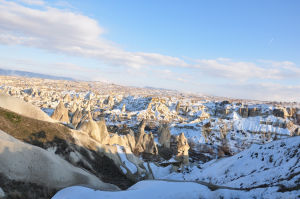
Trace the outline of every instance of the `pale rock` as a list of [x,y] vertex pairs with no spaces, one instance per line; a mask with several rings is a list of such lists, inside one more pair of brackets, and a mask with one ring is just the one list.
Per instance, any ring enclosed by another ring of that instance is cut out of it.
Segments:
[[59,101],[61,102],[59,103],[51,117],[53,119],[61,122],[68,123],[70,122],[68,113],[68,109],[65,106],[63,101]]
[[123,104],[121,112],[124,113],[126,112],[126,106],[127,105]]
[[71,96],[68,94],[66,94],[63,98],[63,102],[67,103],[70,102],[71,102]]
[[189,164],[189,155],[188,151],[190,148],[189,144],[188,143],[187,139],[184,135],[184,133],[182,133],[176,138],[177,140],[177,151],[176,160],[178,160],[180,162],[185,166]]
[[55,154],[38,147],[22,142],[7,134],[1,131],[0,132],[0,173],[12,180],[29,183],[28,182],[44,186],[50,188],[60,189],[66,187],[81,184],[97,189],[110,190],[119,190],[116,186],[103,182],[97,177],[82,169],[76,167]]
[[171,136],[169,126],[167,123],[165,123],[161,125],[158,131],[159,136],[159,140],[158,140],[161,145],[166,148],[170,148],[170,142]]
[[146,125],[145,120],[144,120],[140,123],[139,127],[139,131],[137,136],[136,143],[135,152],[140,153],[147,153],[156,155],[158,154],[158,150],[156,144],[154,140],[154,137],[152,133],[151,132],[148,134],[145,133],[144,129]]
[[97,122],[93,120],[90,112],[88,112],[88,120],[83,122],[80,126],[78,130],[82,131],[86,133],[92,138],[98,141],[99,143],[104,144],[108,144],[109,142],[109,134],[104,120],[103,119]]
[[73,128],[77,128],[78,125],[81,121],[83,116],[82,111],[79,110],[79,108],[77,108],[73,115],[71,119],[71,124],[75,127]]

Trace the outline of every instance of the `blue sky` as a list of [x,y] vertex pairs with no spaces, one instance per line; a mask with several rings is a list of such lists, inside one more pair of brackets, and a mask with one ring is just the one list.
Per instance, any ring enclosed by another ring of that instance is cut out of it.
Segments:
[[273,0],[247,1],[202,1],[156,0],[146,1],[130,0],[126,1],[122,0],[116,1],[112,0],[58,1],[24,0],[12,1],[0,0],[0,67],[25,70],[57,75],[69,76],[85,80],[93,80],[108,81],[125,85],[160,87],[205,94],[231,97],[270,100],[300,101],[300,22],[300,1],[277,1]]

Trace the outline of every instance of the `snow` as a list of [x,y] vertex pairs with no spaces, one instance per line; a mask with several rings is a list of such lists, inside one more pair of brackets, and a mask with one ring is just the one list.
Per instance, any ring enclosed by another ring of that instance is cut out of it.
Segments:
[[124,147],[117,145],[116,145],[117,147],[117,151],[121,159],[121,162],[129,169],[132,174],[136,173],[137,171],[137,167],[134,165],[136,164],[134,164],[127,159],[126,154],[124,151]]
[[281,121],[277,121],[280,120],[273,116],[268,116],[267,118],[263,118],[260,116],[255,117],[241,118],[235,111],[233,114],[234,129],[239,130],[251,132],[272,132],[285,135],[289,135],[290,133],[287,128],[282,128],[271,126],[273,125],[260,124],[261,121],[278,122],[283,122]]
[[296,198],[300,193],[296,191],[282,193],[280,192],[276,192],[278,188],[256,189],[250,191],[246,191],[223,189],[218,189],[214,191],[203,185],[197,183],[189,182],[175,182],[161,181],[149,180],[147,181],[141,181],[124,191],[118,191],[112,192],[106,191],[94,190],[89,188],[78,186],[69,187],[62,190],[57,193],[52,199],[83,199],[81,198],[90,199],[104,198],[107,199],[131,199],[135,198],[152,199],[179,199],[220,198],[267,198],[265,199],[272,198]]
[[41,110],[43,110],[48,116],[52,116],[52,114],[53,114],[55,109],[47,108],[41,108]]
[[5,194],[2,188],[0,186],[0,198],[4,198],[5,196]]
[[127,174],[127,170],[122,166],[120,166],[121,169],[124,174]]
[[117,108],[121,110],[123,106],[124,103],[126,107],[126,110],[132,112],[144,110],[146,109],[152,98],[151,97],[147,97],[131,96],[127,96],[129,97],[124,97]]
[[252,187],[267,184],[271,186],[275,186],[282,184],[287,187],[294,186],[300,179],[299,175],[292,176],[300,171],[300,152],[298,151],[300,147],[300,137],[298,136],[272,142],[264,145],[253,145],[249,148],[231,157],[211,161],[201,165],[202,168],[193,167],[190,172],[184,173],[173,173],[168,176],[165,176],[165,179],[182,180],[192,180],[203,181],[219,185],[222,185],[239,188]]
[[[153,174],[154,179],[161,179],[165,176],[169,175],[172,169],[172,165],[166,166],[168,167],[163,167],[157,166],[153,163],[149,163],[149,165]],[[144,165],[146,164],[145,162]]]

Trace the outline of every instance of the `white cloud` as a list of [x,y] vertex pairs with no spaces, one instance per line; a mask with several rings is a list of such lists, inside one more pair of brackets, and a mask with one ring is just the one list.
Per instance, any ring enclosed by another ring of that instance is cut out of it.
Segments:
[[247,83],[243,84],[236,84],[220,85],[219,88],[220,90],[224,90],[222,94],[222,95],[227,94],[227,96],[236,97],[236,98],[240,97],[248,99],[255,99],[273,101],[300,101],[300,85],[285,85],[277,83]]
[[41,6],[45,5],[45,2],[41,0],[17,0],[20,2],[30,5],[34,5]]
[[84,15],[65,10],[58,9],[47,6],[40,9],[34,9],[13,2],[9,2],[4,0],[0,0],[0,43],[5,44],[19,44],[27,46],[35,47],[53,51],[67,53],[73,55],[77,55],[96,58],[106,63],[114,65],[123,65],[135,68],[146,66],[160,65],[167,66],[186,66],[185,62],[178,58],[155,53],[135,52],[128,52],[118,47],[114,44],[101,38],[104,32],[104,28],[100,27],[97,21]]
[[221,58],[223,59],[207,60],[197,60],[198,65],[197,63],[195,66],[204,72],[209,74],[213,76],[226,78],[229,79],[242,81],[246,81],[253,78],[266,79],[281,79],[280,70],[273,68],[265,69],[267,68],[260,67],[255,64],[256,63],[246,62],[235,62],[229,59],[227,59]]

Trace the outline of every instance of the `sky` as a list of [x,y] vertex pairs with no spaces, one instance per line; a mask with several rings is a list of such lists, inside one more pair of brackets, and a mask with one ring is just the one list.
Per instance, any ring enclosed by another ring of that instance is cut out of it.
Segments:
[[300,101],[300,1],[296,0],[283,1],[275,0],[225,0],[212,0],[208,1],[196,0],[151,0],[147,1],[133,0],[74,0],[70,1],[54,0],[18,0],[14,1],[0,0],[0,68],[29,71],[53,75],[73,77],[80,80],[112,82],[123,85],[143,87],[147,86],[172,89],[200,94],[251,99],[285,101]]

